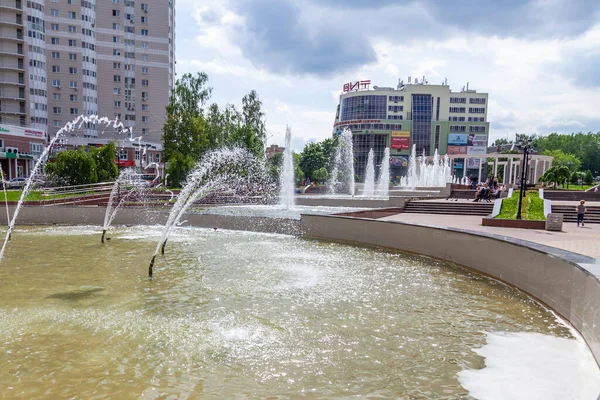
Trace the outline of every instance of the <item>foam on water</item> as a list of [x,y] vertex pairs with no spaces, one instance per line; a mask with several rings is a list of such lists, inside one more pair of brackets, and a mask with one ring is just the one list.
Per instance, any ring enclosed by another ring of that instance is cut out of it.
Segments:
[[530,332],[497,332],[487,334],[487,344],[473,352],[485,358],[485,368],[478,370],[464,370],[458,374],[460,383],[474,397],[479,400],[502,400],[506,399],[517,400],[547,400],[554,399],[587,400],[596,399],[600,393],[600,371],[584,341],[579,337],[571,339]]

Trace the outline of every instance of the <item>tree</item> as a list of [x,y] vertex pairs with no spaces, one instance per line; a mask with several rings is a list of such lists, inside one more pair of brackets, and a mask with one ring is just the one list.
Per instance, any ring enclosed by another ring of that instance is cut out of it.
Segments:
[[552,164],[554,166],[564,166],[568,168],[571,173],[579,171],[581,167],[581,160],[572,154],[565,153],[561,150],[553,150],[551,151],[546,151],[542,154],[549,156],[551,156],[554,158]]
[[252,133],[261,143],[265,144],[267,134],[265,121],[265,114],[262,110],[262,103],[256,91],[253,90],[242,98],[242,125],[249,129]]
[[98,180],[96,169],[96,164],[94,160],[82,147],[77,150],[68,150],[58,153],[55,161],[47,163],[45,167],[46,174],[52,179],[66,185],[80,185],[96,183]]
[[592,185],[594,180],[594,178],[592,172],[589,170],[587,170],[584,176],[584,178],[583,180],[586,185]]
[[194,167],[195,161],[190,155],[185,156],[180,153],[175,153],[170,158],[166,172],[169,174],[168,183],[170,187],[180,187],[182,183],[184,183],[186,179],[188,174],[192,169]]
[[577,184],[579,180],[580,175],[579,172],[573,172],[570,177],[570,180],[569,180],[571,184]]
[[269,160],[270,172],[271,176],[275,179],[279,176],[281,167],[283,163],[283,153],[276,153],[271,156]]
[[570,172],[568,166],[559,165],[555,165],[548,169],[539,179],[540,182],[552,182],[556,184],[556,185],[560,184],[564,185],[567,180],[568,180],[570,176]]
[[98,179],[98,182],[107,182],[116,180],[118,173],[118,168],[115,162],[116,158],[116,145],[113,140],[106,145],[100,148],[93,147],[89,149],[89,155],[94,160],[96,167],[96,171]]
[[317,170],[323,167],[325,167],[327,160],[325,157],[322,147],[319,143],[308,143],[305,147],[300,155],[300,159],[299,166],[301,170],[305,173],[305,176],[311,178],[311,180],[315,180],[314,173]]
[[316,182],[323,182],[327,179],[328,175],[327,169],[324,167],[321,168],[314,171],[313,172],[313,177]]

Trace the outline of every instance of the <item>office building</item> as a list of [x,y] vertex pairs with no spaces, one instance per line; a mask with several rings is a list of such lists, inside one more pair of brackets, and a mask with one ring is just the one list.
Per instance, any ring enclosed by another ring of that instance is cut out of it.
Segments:
[[[440,155],[486,154],[489,131],[489,124],[487,120],[488,106],[488,94],[469,89],[468,85],[460,91],[454,93],[446,83],[439,85],[429,84],[424,77],[422,81],[409,79],[407,84],[401,80],[396,88],[372,86],[370,81],[364,80],[345,84],[337,109],[334,127],[334,134],[340,134],[343,129],[348,128],[353,132],[354,152],[356,173],[362,180],[370,148],[374,150],[376,163],[380,164],[386,147],[390,147],[391,157],[391,177],[406,175],[410,150],[415,144],[418,155],[425,154],[430,157],[437,148]],[[466,166],[464,159],[457,159],[453,165],[456,175],[461,176],[470,170],[474,171],[479,169],[479,159],[468,159]]]

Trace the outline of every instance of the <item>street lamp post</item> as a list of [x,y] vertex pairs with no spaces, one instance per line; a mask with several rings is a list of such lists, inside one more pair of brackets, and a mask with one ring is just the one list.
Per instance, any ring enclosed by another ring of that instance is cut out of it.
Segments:
[[518,208],[516,217],[517,221],[522,219],[521,206],[522,208],[522,200],[526,193],[527,177],[528,157],[532,146],[533,138],[529,136],[527,142],[523,142],[517,145],[523,147],[523,161],[521,173],[521,182],[519,195]]

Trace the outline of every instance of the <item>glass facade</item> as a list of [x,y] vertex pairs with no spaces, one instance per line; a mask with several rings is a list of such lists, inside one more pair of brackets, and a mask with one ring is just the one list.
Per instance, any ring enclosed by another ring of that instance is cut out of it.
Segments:
[[359,119],[386,119],[387,115],[387,96],[373,95],[367,95],[363,96],[356,96],[347,98],[342,100],[341,114],[340,121],[354,120]]
[[416,145],[416,151],[419,156],[425,151],[427,156],[431,155],[431,138],[433,110],[433,99],[431,95],[419,94],[412,94],[412,144]]
[[355,174],[359,177],[359,181],[364,182],[364,179],[366,171],[366,166],[368,159],[368,154],[371,148],[373,149],[374,153],[376,180],[379,173],[381,163],[384,155],[384,151],[387,146],[387,141],[388,135],[380,134],[355,134],[353,137],[353,147],[355,162]]

